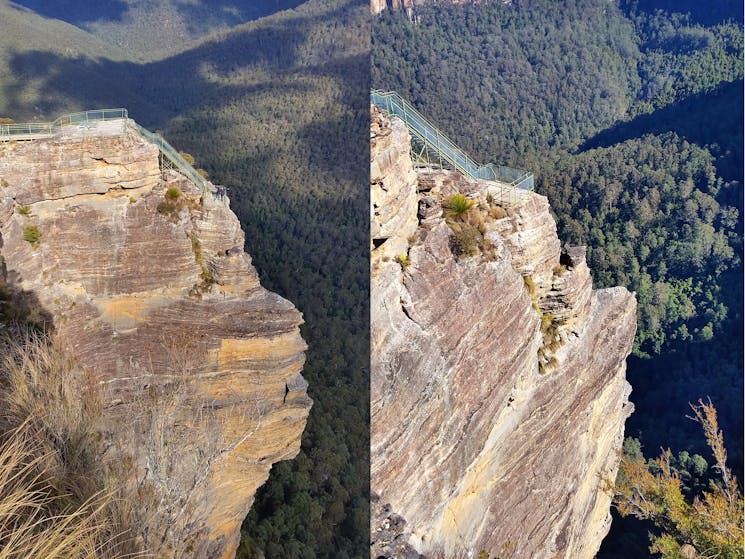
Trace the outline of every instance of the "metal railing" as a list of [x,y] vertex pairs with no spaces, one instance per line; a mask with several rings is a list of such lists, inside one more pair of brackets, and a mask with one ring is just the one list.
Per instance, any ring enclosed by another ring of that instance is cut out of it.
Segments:
[[65,115],[55,120],[52,125],[56,127],[93,122],[111,120],[128,119],[128,111],[124,108],[117,108],[115,109],[99,109],[86,111]]
[[72,125],[79,125],[83,124],[109,120],[127,119],[128,114],[126,109],[119,108],[117,109],[100,109],[69,114],[58,118],[52,122],[0,124],[0,141],[27,139],[37,137],[51,136],[57,133],[63,126]]
[[127,129],[128,124],[144,139],[159,148],[161,159],[161,168],[165,162],[171,163],[167,167],[173,166],[201,189],[203,193],[212,191],[209,182],[196,171],[192,165],[187,162],[179,152],[175,149],[160,135],[149,131],[132,120],[128,120],[128,110],[123,108],[115,109],[98,109],[69,114],[58,118],[52,122],[38,123],[0,124],[0,141],[32,139],[50,137],[58,133],[63,126],[75,125],[84,126],[102,121],[123,119],[123,132]]
[[472,159],[451,140],[444,135],[437,127],[432,124],[408,102],[395,92],[386,92],[373,89],[371,93],[371,102],[391,115],[401,118],[407,126],[413,137],[420,141],[424,145],[424,150],[432,150],[441,166],[449,165],[462,174],[475,180],[484,180],[504,183],[513,188],[524,190],[534,190],[534,179],[533,174],[522,170],[490,164],[480,165]]
[[149,131],[133,121],[130,121],[136,131],[147,141],[157,146],[160,151],[161,156],[173,165],[185,176],[200,188],[203,193],[211,192],[210,183],[196,171],[192,165],[188,163],[178,151],[174,148],[160,135]]

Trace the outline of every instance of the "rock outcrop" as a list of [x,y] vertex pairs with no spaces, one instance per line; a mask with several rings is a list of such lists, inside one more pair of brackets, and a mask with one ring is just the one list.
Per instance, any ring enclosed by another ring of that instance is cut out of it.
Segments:
[[104,398],[102,428],[108,449],[104,458],[118,476],[133,507],[131,522],[142,545],[157,557],[234,558],[242,524],[257,489],[266,479],[273,463],[296,455],[311,403],[301,374],[306,346],[298,331],[303,318],[291,303],[263,288],[247,254],[243,252],[244,234],[225,197],[204,193],[176,171],[160,171],[158,149],[129,128],[107,126],[98,131],[62,133],[50,139],[0,143],[0,233],[4,283],[34,321],[49,330],[101,388]]
[[[395,11],[401,10],[405,10],[411,19],[413,16],[415,8],[428,2],[430,0],[370,0],[372,14],[378,14],[387,9]],[[482,0],[446,0],[446,3],[453,4],[463,4],[472,3],[477,4]],[[512,0],[500,0],[503,4],[508,5],[512,3]]]
[[[546,198],[526,192],[512,205],[499,205],[491,184],[473,182],[451,171],[412,171],[407,135],[403,123],[373,108],[372,173],[373,222],[385,215],[395,228],[382,221],[374,225],[371,264],[372,321],[371,422],[371,489],[406,528],[407,543],[427,557],[477,557],[482,550],[493,556],[581,559],[593,557],[610,525],[610,497],[606,483],[615,477],[626,417],[632,412],[624,367],[635,334],[636,306],[634,296],[621,287],[594,291],[582,248],[562,250]],[[456,192],[464,193],[474,206],[461,218],[443,210],[443,202]],[[413,195],[418,198],[418,226],[411,232],[410,228]],[[480,239],[475,250],[462,249],[470,237]],[[372,554],[386,556],[379,545]],[[372,532],[381,532],[380,519]]]

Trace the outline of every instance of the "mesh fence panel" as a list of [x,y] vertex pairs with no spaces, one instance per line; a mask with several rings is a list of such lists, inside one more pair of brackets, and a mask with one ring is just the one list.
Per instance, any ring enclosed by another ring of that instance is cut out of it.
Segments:
[[125,129],[128,122],[144,139],[158,147],[162,155],[179,171],[198,186],[204,192],[210,190],[208,181],[203,177],[163,138],[159,135],[149,131],[133,121],[128,121],[128,111],[122,107],[115,109],[98,109],[69,114],[58,118],[54,122],[39,123],[0,124],[0,141],[28,138],[55,134],[64,126],[76,125],[83,126],[89,123],[93,124],[103,121],[123,119]]
[[409,103],[395,92],[385,92],[378,90],[371,90],[371,102],[389,114],[397,116],[405,122],[411,133],[429,149],[433,150],[441,165],[445,163],[451,165],[454,169],[475,180],[486,180],[506,183],[514,188],[525,190],[533,190],[534,186],[533,174],[525,171],[504,166],[489,165],[480,165],[473,160],[451,140],[432,124]]

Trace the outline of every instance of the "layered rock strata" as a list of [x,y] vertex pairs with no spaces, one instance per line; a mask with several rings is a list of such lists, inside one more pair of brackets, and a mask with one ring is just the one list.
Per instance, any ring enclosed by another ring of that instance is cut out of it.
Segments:
[[[409,544],[427,557],[476,557],[483,550],[494,556],[580,559],[593,557],[610,525],[608,481],[615,478],[625,419],[632,412],[624,361],[630,352],[635,331],[636,298],[622,287],[593,291],[582,247],[562,250],[546,198],[526,192],[512,205],[496,204],[492,184],[472,182],[450,171],[412,171],[405,126],[373,108],[372,163],[372,219],[382,220],[373,227],[372,257],[371,490],[406,522]],[[474,206],[466,215],[482,240],[475,254],[459,251],[455,232],[465,221],[443,210],[443,203],[457,191],[465,194]],[[411,230],[413,199],[417,200],[417,226]],[[387,223],[405,224],[389,229]]]
[[242,525],[257,488],[264,482],[273,463],[296,455],[311,403],[301,374],[306,346],[298,331],[303,318],[291,303],[262,287],[249,256],[243,251],[244,234],[226,199],[203,192],[175,171],[160,172],[158,149],[131,130],[126,132],[62,134],[50,139],[0,144],[0,232],[5,286],[35,322],[45,327],[84,368],[101,389],[104,399],[102,426],[108,448],[105,458],[134,508],[128,521],[141,545],[158,557],[234,558]]

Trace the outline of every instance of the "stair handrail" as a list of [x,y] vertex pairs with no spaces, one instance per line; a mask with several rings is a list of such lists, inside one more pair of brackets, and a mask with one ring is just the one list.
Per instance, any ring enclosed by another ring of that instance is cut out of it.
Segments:
[[394,91],[384,91],[376,89],[371,89],[371,103],[377,106],[389,114],[397,116],[406,124],[409,131],[427,147],[433,149],[441,159],[446,161],[462,174],[476,180],[485,180],[501,182],[522,190],[534,190],[534,179],[533,174],[525,171],[505,166],[491,164],[481,165],[477,163],[434,125],[430,122],[406,100]]
[[139,135],[159,149],[161,154],[166,158],[184,175],[202,190],[203,193],[211,192],[210,183],[194,169],[194,167],[185,160],[181,154],[166,141],[163,137],[156,133],[151,132],[133,121],[129,121]]

